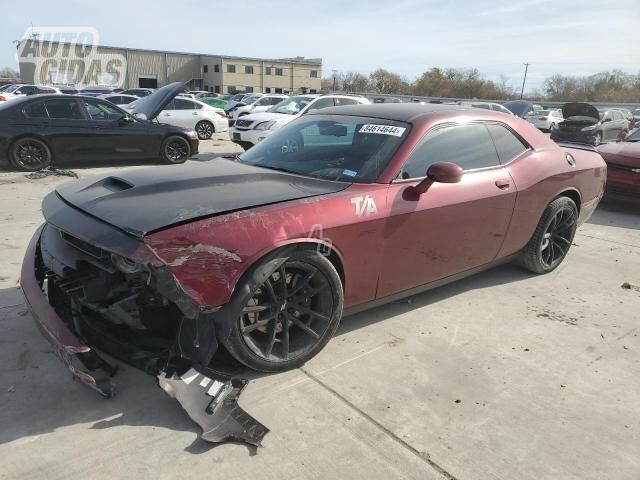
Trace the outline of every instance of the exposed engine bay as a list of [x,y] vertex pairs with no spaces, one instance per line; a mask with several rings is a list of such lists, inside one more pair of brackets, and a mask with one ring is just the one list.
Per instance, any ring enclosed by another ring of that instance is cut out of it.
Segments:
[[36,272],[49,303],[67,326],[92,349],[75,354],[90,373],[73,364],[67,354],[63,359],[75,376],[109,399],[114,393],[113,378],[118,369],[95,351],[94,347],[157,378],[160,386],[170,395],[178,400],[192,419],[203,428],[202,438],[214,442],[237,440],[258,446],[268,430],[239,407],[236,400],[248,382],[235,376],[233,370],[211,368],[210,363],[217,346],[214,323],[210,314],[199,311],[180,289],[166,267],[143,265],[89,244],[47,223],[43,228],[36,257]]

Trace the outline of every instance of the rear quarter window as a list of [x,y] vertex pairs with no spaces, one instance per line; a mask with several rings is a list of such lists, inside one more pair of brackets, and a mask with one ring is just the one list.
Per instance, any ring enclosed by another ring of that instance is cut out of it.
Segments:
[[25,107],[23,110],[24,115],[29,118],[49,118],[43,102],[35,102]]
[[507,128],[501,125],[495,124],[488,124],[487,127],[492,137],[501,163],[506,164],[527,150],[528,148],[518,137]]

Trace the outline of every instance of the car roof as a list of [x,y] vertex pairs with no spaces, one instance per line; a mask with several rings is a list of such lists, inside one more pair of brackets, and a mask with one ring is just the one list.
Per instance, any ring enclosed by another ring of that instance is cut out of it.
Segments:
[[447,112],[452,112],[475,111],[476,109],[464,106],[440,104],[393,103],[374,103],[372,104],[366,104],[348,105],[337,107],[330,107],[310,112],[310,114],[316,114],[329,115],[334,114],[356,116],[375,117],[390,120],[406,122],[411,122],[420,117]]

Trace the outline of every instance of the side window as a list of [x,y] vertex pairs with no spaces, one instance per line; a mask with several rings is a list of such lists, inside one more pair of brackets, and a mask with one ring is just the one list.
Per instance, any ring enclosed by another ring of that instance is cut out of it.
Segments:
[[113,106],[104,103],[91,100],[82,100],[82,101],[89,116],[92,120],[104,121],[108,121],[115,120],[122,117],[122,113]]
[[493,142],[486,127],[481,124],[471,124],[438,128],[429,131],[414,150],[399,173],[399,178],[406,179],[424,177],[429,166],[438,162],[454,162],[466,170],[497,166],[500,164]]
[[332,98],[321,98],[312,103],[308,109],[308,111],[316,110],[334,106],[334,99]]
[[271,100],[273,100],[269,97],[264,97],[257,101],[255,105],[258,106],[265,106],[272,105]]
[[487,127],[493,139],[500,160],[503,165],[507,163],[528,149],[529,148],[507,128],[503,126],[495,124],[489,124]]
[[200,106],[188,100],[177,98],[174,99],[175,110],[192,110],[200,108]]
[[273,106],[274,105],[276,105],[284,100],[284,98],[280,97],[272,97],[270,98],[270,102],[269,104]]
[[49,118],[43,102],[36,102],[29,105],[23,109],[23,113],[30,118]]
[[80,120],[84,119],[78,103],[75,99],[53,99],[45,102],[46,108],[51,119],[69,119]]
[[345,98],[335,98],[335,105],[338,106],[349,105],[353,105],[357,104],[357,101],[353,99]]

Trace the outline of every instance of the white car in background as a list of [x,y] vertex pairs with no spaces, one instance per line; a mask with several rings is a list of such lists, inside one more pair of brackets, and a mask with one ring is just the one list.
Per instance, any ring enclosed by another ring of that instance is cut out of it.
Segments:
[[45,86],[22,84],[17,84],[3,90],[0,94],[0,102],[4,101],[8,101],[25,96],[40,94],[63,94],[58,88]]
[[483,109],[496,111],[507,114],[513,116],[513,113],[501,104],[489,102],[460,102],[459,104],[462,106],[466,106]]
[[524,117],[530,123],[539,129],[545,131],[550,131],[555,128],[564,120],[561,110],[535,110]]
[[[189,130],[195,130],[200,140],[210,139],[213,134],[228,131],[228,120],[224,110],[210,106],[202,102],[181,96],[176,96],[160,113],[157,117],[158,122],[171,125],[183,127]],[[138,101],[122,106],[125,110],[130,111],[134,109]]]
[[336,106],[363,104],[371,103],[367,98],[359,96],[339,94],[309,94],[289,97],[265,112],[248,114],[237,120],[229,130],[231,140],[246,150],[264,139],[272,133],[309,111]]
[[245,98],[233,108],[227,112],[230,126],[232,126],[237,119],[248,114],[262,112],[266,111],[289,97],[288,95],[280,94],[257,94]]

